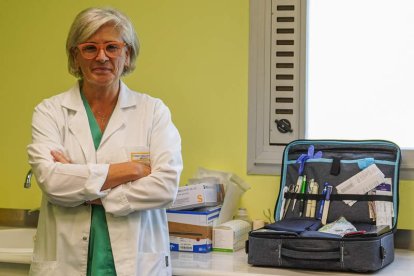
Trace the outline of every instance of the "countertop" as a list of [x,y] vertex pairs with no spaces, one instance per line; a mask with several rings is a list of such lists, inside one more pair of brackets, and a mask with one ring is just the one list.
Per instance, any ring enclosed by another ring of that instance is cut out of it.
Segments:
[[[354,276],[358,273],[347,273],[316,271],[296,269],[269,268],[252,266],[247,263],[247,255],[243,249],[233,253],[220,252],[202,253],[171,252],[172,261],[173,275],[180,276],[205,276],[209,275],[213,276],[234,276],[253,275],[257,276],[264,275],[286,275],[290,276],[309,275],[349,275]],[[22,229],[11,231],[2,231],[3,239],[1,243],[4,248],[0,248],[0,275],[27,275],[29,269],[32,251],[31,251],[35,229]],[[395,249],[395,259],[393,263],[375,273],[364,275],[390,275],[394,276],[405,275],[413,275],[414,271],[414,250],[402,249]]]
[[[261,275],[283,275],[288,276],[311,275],[333,275],[333,272],[316,271],[310,270],[255,267],[247,264],[247,255],[243,249],[233,253],[218,252],[204,253],[171,252],[173,275],[179,276],[192,275],[203,276],[212,275],[216,276],[220,275],[224,276]],[[414,251],[402,249],[395,249],[395,259],[393,263],[375,273],[363,275],[390,275],[394,276],[401,275],[413,275],[414,269]],[[335,275],[357,275],[357,273],[334,272]]]
[[[248,275],[253,276],[276,275],[293,276],[326,275],[347,275],[351,276],[360,275],[357,273],[349,273],[316,271],[295,269],[266,268],[260,267],[254,267],[247,264],[247,256],[242,249],[234,253],[226,253],[216,252],[203,254],[199,253],[171,252],[173,271],[173,275],[180,276],[184,276],[188,275],[195,276],[239,276]],[[391,276],[413,275],[414,269],[414,251],[402,249],[395,249],[395,259],[393,263],[375,273],[361,275],[393,275]],[[26,263],[0,263],[0,275],[15,276],[27,276],[29,270],[30,262]]]

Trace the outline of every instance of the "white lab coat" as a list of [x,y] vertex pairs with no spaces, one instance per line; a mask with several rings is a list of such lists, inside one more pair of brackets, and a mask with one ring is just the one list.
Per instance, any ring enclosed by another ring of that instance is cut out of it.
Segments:
[[[160,100],[130,90],[122,81],[119,98],[97,151],[95,150],[85,109],[81,99],[78,84],[68,91],[45,100],[35,108],[32,125],[32,142],[28,147],[29,160],[39,185],[43,193],[36,241],[30,275],[86,275],[91,211],[91,207],[83,203],[100,197],[105,208],[108,227],[116,270],[118,276],[145,275],[171,275],[171,263],[169,249],[168,227],[165,209],[172,203],[176,196],[180,174],[182,170],[181,141],[179,134],[172,122],[169,110]],[[100,191],[108,173],[109,163],[130,161],[131,153],[144,151],[150,151],[151,174],[138,180],[121,185],[109,191]],[[61,150],[71,160],[71,164],[54,163],[50,150]]]

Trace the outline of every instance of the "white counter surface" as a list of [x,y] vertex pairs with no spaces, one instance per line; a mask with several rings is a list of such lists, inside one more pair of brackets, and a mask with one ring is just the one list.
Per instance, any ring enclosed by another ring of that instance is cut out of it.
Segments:
[[[252,276],[269,275],[300,276],[319,275],[335,275],[346,276],[344,275],[354,276],[360,274],[354,273],[329,272],[293,269],[267,268],[258,267],[254,267],[247,264],[247,256],[242,249],[235,253],[218,253],[218,252],[203,254],[171,252],[173,269],[173,275],[180,276],[184,276],[188,275],[195,276],[241,276],[248,275]],[[413,275],[414,271],[414,251],[397,249],[394,262],[383,269],[375,273],[361,275],[390,275],[392,276]],[[0,276],[6,275],[9,276],[19,276],[28,275],[30,263],[4,263],[0,262]]]
[[[215,252],[203,254],[199,253],[171,252],[173,272],[175,276],[184,276],[188,275],[195,276],[234,276],[253,275],[257,276],[264,275],[285,275],[289,276],[310,275],[347,275],[354,276],[358,273],[349,273],[329,272],[305,270],[256,267],[247,264],[247,256],[243,249],[233,253]],[[33,245],[33,237],[36,229],[15,229],[12,231],[4,228],[0,236],[0,276],[28,275]],[[390,275],[394,276],[407,275],[414,275],[414,250],[395,249],[395,261],[377,273],[363,275]]]
[[[184,276],[188,275],[195,276],[205,276],[209,275],[216,276],[233,276],[254,275],[258,276],[263,275],[283,275],[288,276],[311,275],[333,275],[332,272],[316,271],[310,270],[255,267],[247,264],[247,255],[243,249],[233,253],[216,252],[201,254],[203,253],[171,252],[173,271],[173,275],[180,276]],[[369,275],[390,275],[394,276],[401,275],[413,275],[414,271],[414,251],[400,249],[396,249],[394,262],[377,272]],[[357,273],[347,273],[335,272],[334,275],[357,275]]]

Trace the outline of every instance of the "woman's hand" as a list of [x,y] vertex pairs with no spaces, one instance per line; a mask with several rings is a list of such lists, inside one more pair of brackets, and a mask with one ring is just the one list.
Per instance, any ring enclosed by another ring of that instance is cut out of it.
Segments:
[[117,186],[128,182],[137,180],[143,177],[148,176],[151,172],[151,167],[145,163],[129,161],[127,162],[110,164],[107,178],[101,190],[104,190],[117,187]]
[[62,164],[67,164],[71,163],[71,160],[65,156],[62,152],[54,150],[52,150],[51,153],[52,156],[54,161],[57,162],[64,163]]

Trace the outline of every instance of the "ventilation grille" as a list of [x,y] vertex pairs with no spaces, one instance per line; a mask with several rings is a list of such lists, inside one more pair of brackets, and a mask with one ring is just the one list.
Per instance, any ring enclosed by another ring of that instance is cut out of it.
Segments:
[[270,127],[269,144],[274,145],[284,145],[291,141],[299,138],[299,112],[300,108],[299,101],[299,81],[300,33],[300,0],[272,0],[272,14],[271,19],[272,23],[271,30],[271,82],[270,105]]

